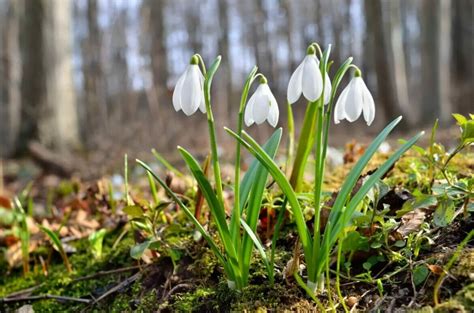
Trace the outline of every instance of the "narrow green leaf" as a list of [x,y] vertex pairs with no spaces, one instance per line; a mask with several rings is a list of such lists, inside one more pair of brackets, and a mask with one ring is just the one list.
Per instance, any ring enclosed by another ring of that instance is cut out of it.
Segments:
[[41,225],[39,225],[39,227],[50,239],[52,243],[59,252],[68,271],[69,272],[73,271],[72,270],[67,255],[63,247],[62,243],[56,233],[49,229]]
[[[255,232],[262,203],[263,195],[268,177],[268,172],[264,166],[256,159],[252,163],[256,163],[256,166],[251,169],[254,173],[246,173],[255,178],[253,180],[248,182],[250,186],[248,189],[250,193],[248,203],[246,221],[253,232]],[[248,235],[244,233],[242,244],[242,255],[241,253],[242,267],[243,281],[246,282],[248,277],[248,272],[252,249],[252,242]],[[272,159],[275,157],[280,141],[282,133],[282,129],[277,129],[271,137],[265,144],[263,148]]]
[[268,276],[270,280],[270,281],[272,285],[274,281],[273,268],[270,264],[269,261],[262,244],[256,236],[254,232],[250,227],[245,221],[245,220],[241,219],[241,224],[246,232],[253,242],[260,254],[263,260],[266,267]]
[[137,159],[136,162],[141,166],[147,171],[151,173],[153,177],[165,190],[169,195],[178,205],[185,213],[188,218],[190,218],[193,223],[206,241],[215,255],[224,267],[226,273],[230,274],[231,272],[226,261],[224,257],[215,243],[211,237],[199,222],[194,216],[194,215],[172,190],[170,189],[162,179],[158,177],[148,165],[142,161]]
[[307,228],[303,213],[298,201],[295,193],[285,175],[271,158],[250,135],[245,132],[242,133],[243,138],[238,136],[235,132],[227,128],[224,129],[237,140],[265,166],[277,183],[287,197],[293,212],[297,226],[298,231],[307,260],[311,260],[311,251],[312,241],[311,236]]

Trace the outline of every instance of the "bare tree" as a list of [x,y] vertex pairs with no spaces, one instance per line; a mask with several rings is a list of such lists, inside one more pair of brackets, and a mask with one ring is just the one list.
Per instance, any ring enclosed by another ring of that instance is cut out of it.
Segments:
[[449,62],[450,60],[449,51],[450,25],[450,12],[444,15],[445,10],[450,10],[450,0],[435,0],[437,1],[424,0],[422,3],[422,27],[421,31],[422,37],[422,64],[423,70],[421,74],[423,95],[421,121],[427,123],[432,123],[437,117],[446,122],[448,117],[449,103],[449,86],[450,82],[449,75]]
[[22,122],[20,132],[21,144],[24,148],[29,140],[36,138],[43,144],[59,150],[65,150],[79,145],[79,136],[74,87],[72,76],[72,36],[71,21],[72,13],[70,0],[48,0],[34,1],[24,0],[25,5],[23,23],[21,30],[22,43],[21,48],[23,65],[22,70],[21,92],[22,96]]
[[13,0],[9,0],[2,8],[0,23],[0,142],[3,142],[0,146],[0,156],[8,156],[14,153],[20,125],[20,111],[21,107],[20,96],[21,62],[19,55],[19,28],[20,2]]
[[[106,127],[108,118],[105,91],[105,86],[104,75],[102,67],[102,33],[98,23],[98,7],[97,0],[88,0],[86,9],[87,29],[87,35],[82,44],[83,74],[85,117],[84,126],[89,132],[93,130],[98,131]],[[86,143],[90,146],[92,138],[90,134],[85,134]]]

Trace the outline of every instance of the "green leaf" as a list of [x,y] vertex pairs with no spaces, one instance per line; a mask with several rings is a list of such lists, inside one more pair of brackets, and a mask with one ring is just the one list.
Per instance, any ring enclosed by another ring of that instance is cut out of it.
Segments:
[[450,199],[443,200],[445,201],[440,202],[437,208],[434,213],[433,220],[433,221],[435,225],[440,227],[444,227],[450,224],[453,220],[455,216],[455,206],[454,202]]
[[273,160],[252,137],[245,132],[243,132],[241,137],[231,130],[227,128],[224,129],[237,140],[265,166],[275,180],[286,196],[292,209],[300,238],[305,253],[305,257],[309,264],[310,264],[312,249],[311,251],[312,239],[308,229],[307,228],[303,212],[297,198],[296,194],[290,184],[285,175],[276,164]]
[[273,286],[274,281],[273,268],[270,264],[269,261],[262,244],[256,236],[254,232],[250,227],[245,221],[245,220],[241,219],[241,224],[249,237],[250,237],[260,254],[264,262],[270,282]]
[[134,259],[139,260],[142,256],[146,249],[150,246],[151,242],[150,240],[147,240],[143,242],[132,247],[130,251],[130,256]]
[[457,123],[457,124],[461,126],[463,124],[467,122],[467,118],[464,116],[460,114],[454,113],[451,115],[456,119]]
[[347,252],[352,252],[361,250],[366,251],[370,250],[369,249],[368,238],[360,235],[360,233],[356,231],[349,231],[343,241],[342,247],[342,251]]
[[102,255],[103,239],[104,238],[106,233],[106,229],[102,229],[98,231],[91,234],[90,234],[88,239],[91,245],[91,250],[93,254],[96,258],[101,258]]
[[403,205],[401,209],[396,212],[396,217],[400,217],[404,215],[409,212],[422,208],[428,208],[437,204],[437,199],[435,196],[422,194],[423,195],[416,196],[416,198],[407,200]]
[[416,267],[415,267],[413,271],[413,281],[416,286],[420,285],[421,284],[425,281],[428,276],[430,271],[429,270],[426,265],[420,265]]
[[50,239],[53,245],[59,252],[68,271],[69,272],[73,271],[72,270],[67,255],[64,249],[61,241],[55,232],[41,225],[39,225],[39,227]]
[[215,243],[211,237],[199,222],[194,216],[194,215],[180,199],[167,185],[162,179],[158,177],[148,165],[142,161],[137,159],[136,162],[146,170],[151,173],[153,177],[162,187],[168,194],[178,205],[182,209],[186,215],[193,223],[206,241],[215,255],[224,267],[224,269],[229,276],[231,271],[224,257]]
[[462,125],[461,124],[462,134],[461,139],[464,145],[471,144],[469,143],[474,143],[474,120],[470,120],[468,121]]
[[144,211],[143,210],[140,206],[136,205],[131,205],[124,207],[123,210],[126,214],[133,218],[138,218],[143,216],[144,215]]
[[[254,179],[244,182],[249,186],[242,187],[241,191],[247,192],[248,202],[246,221],[252,232],[255,232],[261,207],[266,184],[268,177],[268,172],[264,166],[256,159],[251,163],[256,166],[250,168],[243,180],[243,182],[248,175]],[[242,267],[243,281],[247,283],[247,281],[252,249],[253,244],[252,243],[253,239],[246,232],[243,236],[242,245],[242,254],[241,252]],[[277,129],[264,146],[264,149],[272,159],[275,157],[280,141],[282,133],[282,129]]]

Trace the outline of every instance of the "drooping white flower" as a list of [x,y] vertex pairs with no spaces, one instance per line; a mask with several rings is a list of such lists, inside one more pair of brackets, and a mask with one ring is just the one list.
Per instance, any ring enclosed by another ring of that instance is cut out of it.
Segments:
[[276,100],[264,78],[254,93],[249,100],[246,106],[244,118],[246,126],[251,126],[253,123],[260,124],[267,120],[270,125],[274,127],[278,124],[279,112],[278,106]]
[[[290,78],[287,93],[287,99],[290,104],[295,103],[300,97],[302,93],[308,101],[314,102],[320,98],[323,91],[323,78],[319,66],[319,62],[315,54],[314,47],[310,46],[308,49],[307,54],[301,63],[296,69]],[[330,101],[331,85],[331,81],[327,73],[325,74],[324,97],[324,103],[326,104]]]
[[172,99],[174,108],[177,111],[182,110],[188,116],[189,116],[196,112],[198,108],[204,113],[206,113],[206,109],[204,99],[204,93],[203,88],[204,82],[204,78],[199,68],[197,58],[193,56],[190,63],[183,74],[182,74],[178,80],[174,90]]
[[342,92],[335,106],[334,121],[337,125],[341,120],[346,119],[350,122],[357,120],[362,113],[368,126],[370,126],[374,119],[375,115],[375,107],[373,98],[361,76],[358,70],[350,82]]

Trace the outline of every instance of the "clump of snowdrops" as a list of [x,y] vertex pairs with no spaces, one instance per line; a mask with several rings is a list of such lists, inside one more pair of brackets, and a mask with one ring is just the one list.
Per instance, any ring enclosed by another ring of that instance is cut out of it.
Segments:
[[[289,80],[287,96],[289,115],[289,125],[293,125],[291,106],[303,97],[308,102],[295,154],[291,140],[294,130],[290,131],[290,150],[287,164],[291,165],[291,174],[288,178],[275,161],[283,129],[278,128],[262,146],[243,130],[244,122],[247,127],[267,121],[271,126],[276,127],[279,117],[279,106],[269,87],[266,77],[255,67],[251,70],[243,87],[236,130],[225,129],[236,140],[235,159],[235,175],[233,185],[234,201],[229,219],[226,213],[215,126],[211,101],[211,86],[222,57],[217,57],[208,70],[200,54],[193,55],[185,71],[178,80],[173,95],[173,105],[176,111],[182,111],[189,116],[199,110],[207,116],[214,181],[209,180],[198,162],[185,148],[178,146],[179,151],[196,181],[206,201],[221,244],[214,241],[213,237],[195,217],[189,208],[145,162],[137,160],[165,190],[195,225],[223,267],[230,288],[239,290],[248,285],[251,255],[254,247],[258,250],[265,264],[269,281],[274,282],[274,251],[279,232],[275,228],[270,258],[256,234],[257,223],[269,174],[275,180],[285,197],[280,211],[276,228],[280,227],[285,210],[289,210],[294,220],[302,247],[307,271],[307,282],[303,283],[300,276],[296,278],[310,295],[324,288],[324,275],[329,273],[329,261],[338,241],[343,240],[346,228],[351,225],[352,217],[370,189],[417,140],[423,133],[418,134],[409,140],[390,156],[387,161],[368,177],[357,192],[352,192],[363,170],[384,140],[400,121],[399,117],[387,125],[374,140],[350,172],[342,186],[332,207],[324,231],[320,228],[322,188],[331,119],[337,124],[344,120],[354,122],[362,115],[369,127],[375,119],[375,105],[371,94],[364,82],[361,70],[348,58],[337,70],[331,80],[329,70],[333,63],[330,59],[331,45],[323,52],[318,44],[314,43],[307,48],[306,55]],[[308,227],[297,194],[301,189],[306,165],[312,152],[314,156],[315,164],[314,199],[314,229],[312,233]],[[248,150],[255,159],[241,180],[241,147]],[[336,102],[336,94],[345,75],[352,75],[349,84],[342,90]],[[259,85],[248,100],[250,90],[253,84]]]

